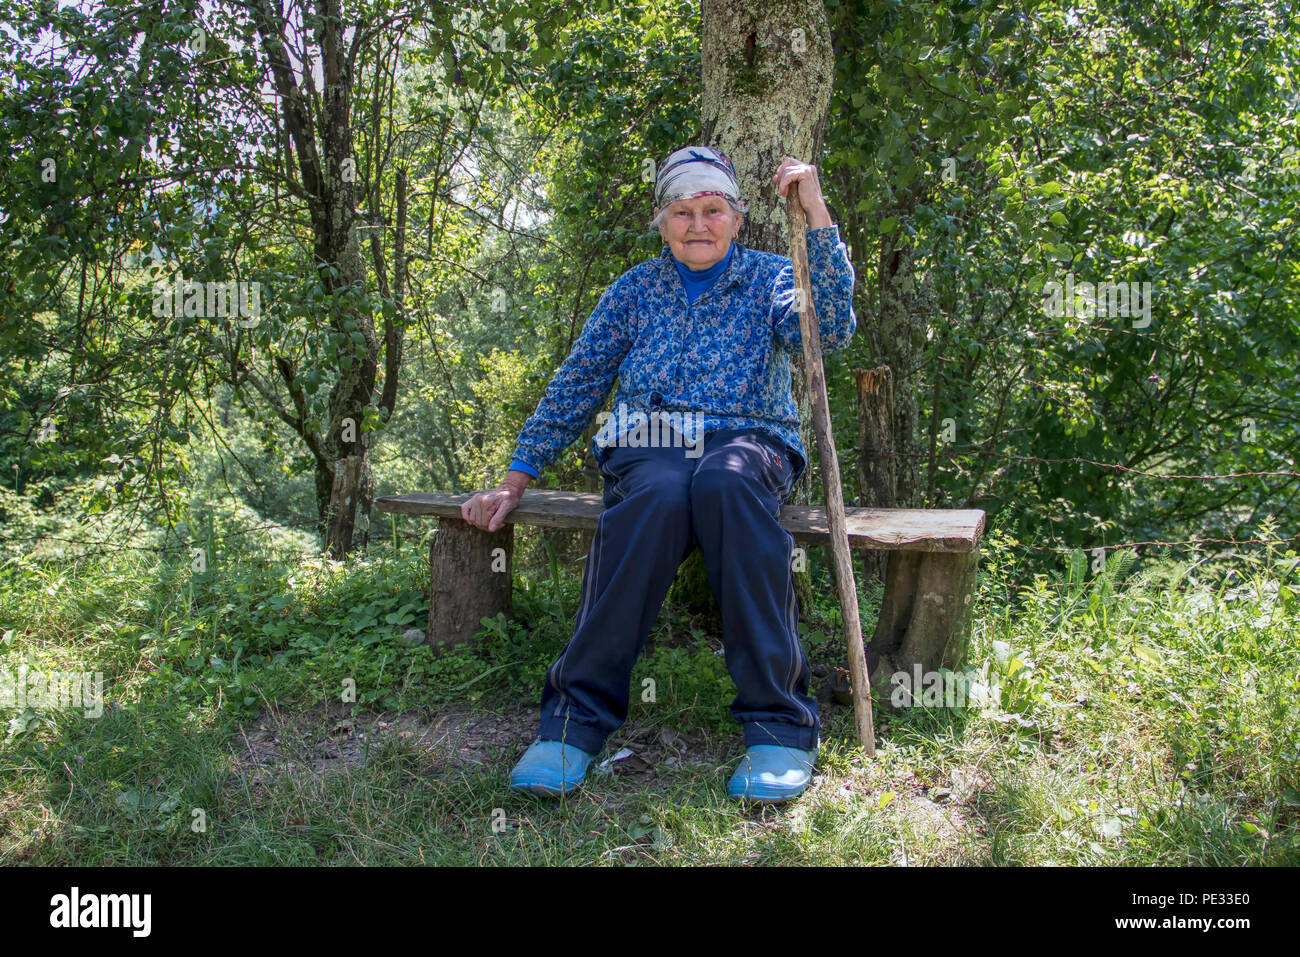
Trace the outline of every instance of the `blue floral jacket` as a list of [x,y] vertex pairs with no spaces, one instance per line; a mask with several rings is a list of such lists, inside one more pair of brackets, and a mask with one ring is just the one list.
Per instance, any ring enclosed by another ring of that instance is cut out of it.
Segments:
[[[584,432],[606,399],[616,375],[620,383],[613,405],[648,416],[690,411],[690,420],[703,430],[757,428],[779,439],[799,455],[798,478],[808,461],[798,435],[799,421],[791,390],[789,357],[802,352],[792,261],[787,257],[736,245],[730,266],[692,305],[665,244],[659,257],[631,268],[609,286],[586,323],[582,333],[518,436],[511,468],[540,472]],[[812,292],[824,353],[839,350],[849,343],[857,327],[851,299],[856,276],[835,225],[807,231]],[[616,412],[592,440],[591,452],[601,462],[600,452],[626,433],[627,415]]]

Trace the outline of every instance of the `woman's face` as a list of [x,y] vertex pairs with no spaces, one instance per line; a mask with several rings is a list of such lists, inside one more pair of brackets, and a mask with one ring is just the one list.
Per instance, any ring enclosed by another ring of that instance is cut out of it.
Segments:
[[659,231],[675,257],[690,268],[696,270],[706,269],[724,258],[741,225],[742,214],[735,212],[724,198],[719,196],[705,196],[692,199],[677,200],[669,205],[659,226]]

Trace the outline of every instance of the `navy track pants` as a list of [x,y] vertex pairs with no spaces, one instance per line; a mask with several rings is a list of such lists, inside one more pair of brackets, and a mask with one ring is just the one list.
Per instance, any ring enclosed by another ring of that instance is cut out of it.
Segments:
[[540,740],[560,740],[595,754],[627,717],[632,670],[678,569],[694,545],[700,545],[710,585],[721,609],[726,664],[738,691],[730,712],[743,725],[745,745],[779,745],[813,751],[820,741],[817,702],[808,693],[810,667],[797,636],[797,606],[792,569],[793,537],[778,522],[779,513],[804,465],[797,454],[775,437],[751,428],[706,431],[701,454],[689,455],[687,448],[614,446],[600,450],[600,469],[605,480],[604,505],[587,559],[573,638],[547,672],[541,704]]

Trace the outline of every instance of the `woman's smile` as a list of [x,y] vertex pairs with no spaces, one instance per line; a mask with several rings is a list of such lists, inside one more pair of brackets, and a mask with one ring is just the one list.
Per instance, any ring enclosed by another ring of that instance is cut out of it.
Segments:
[[708,195],[673,202],[665,211],[660,227],[661,234],[676,258],[693,270],[700,271],[709,268],[724,259],[739,228],[741,218],[722,197]]

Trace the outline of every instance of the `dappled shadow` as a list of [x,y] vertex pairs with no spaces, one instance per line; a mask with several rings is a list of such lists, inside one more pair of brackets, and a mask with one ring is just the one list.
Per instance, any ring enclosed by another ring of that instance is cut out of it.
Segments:
[[[363,768],[370,755],[390,742],[417,752],[424,752],[433,766],[449,770],[472,765],[507,773],[535,736],[538,720],[536,705],[523,703],[497,706],[449,704],[430,712],[353,713],[353,706],[333,703],[296,711],[273,705],[253,720],[242,723],[231,744],[237,759],[237,774],[252,784],[263,784],[277,775],[320,775]],[[742,753],[739,740],[724,742],[648,723],[629,722],[611,737],[597,763],[609,762],[593,774],[592,781],[609,774],[655,790],[663,771],[691,768],[709,769],[720,766]]]

